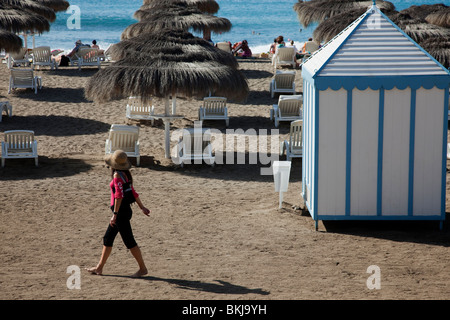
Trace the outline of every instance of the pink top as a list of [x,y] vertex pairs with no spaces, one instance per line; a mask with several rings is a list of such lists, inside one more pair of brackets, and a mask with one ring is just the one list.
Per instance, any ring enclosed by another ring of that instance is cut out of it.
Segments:
[[[119,177],[114,177],[110,184],[111,194],[111,206],[114,206],[114,203],[115,199],[120,199],[124,198],[124,194],[123,185],[124,181]],[[132,191],[135,198],[138,198],[139,196],[134,189],[133,185],[132,187]]]

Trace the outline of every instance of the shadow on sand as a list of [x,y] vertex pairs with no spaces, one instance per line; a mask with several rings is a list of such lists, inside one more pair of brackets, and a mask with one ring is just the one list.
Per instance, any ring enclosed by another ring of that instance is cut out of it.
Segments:
[[243,286],[235,285],[225,281],[221,280],[215,280],[217,283],[178,279],[162,278],[151,276],[146,276],[139,278],[134,278],[130,276],[114,275],[104,275],[102,276],[136,279],[144,280],[153,282],[160,281],[168,283],[175,286],[179,289],[190,290],[213,293],[218,294],[235,294],[239,295],[248,294],[269,295],[271,293],[260,288],[254,289],[250,289]]

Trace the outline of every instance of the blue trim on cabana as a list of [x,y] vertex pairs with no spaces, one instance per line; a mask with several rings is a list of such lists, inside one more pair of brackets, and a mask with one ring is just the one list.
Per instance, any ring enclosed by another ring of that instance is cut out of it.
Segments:
[[[442,89],[449,87],[450,83],[450,75],[430,75],[426,76],[414,75],[409,76],[340,76],[326,76],[314,78],[314,84],[318,90],[324,91],[330,88],[336,91],[342,88],[349,90],[356,88],[363,91],[369,88],[373,90],[379,90],[382,88],[389,91],[395,87],[400,90],[405,90],[408,86],[412,89],[416,90],[422,87],[428,89],[435,87]],[[304,73],[309,79],[310,77],[307,72]]]
[[377,162],[378,160],[377,173],[377,216],[382,216],[382,190],[383,164],[384,132],[384,115],[385,93],[384,88],[381,88],[379,92],[379,112],[378,135],[378,157]]
[[414,208],[413,209],[414,186],[414,171],[415,139],[415,126],[416,120],[415,122],[416,114],[416,90],[411,88],[410,116],[410,128],[409,151],[409,166],[408,189],[408,216],[414,216],[413,212]]
[[347,90],[347,117],[346,140],[346,174],[345,197],[345,215],[350,217],[351,211],[351,170],[352,148],[352,99],[353,95],[352,94],[352,90]]
[[386,216],[386,215],[380,217],[376,215],[368,216],[363,216],[355,215],[347,216],[343,214],[341,215],[319,215],[318,220],[326,221],[326,220],[330,221],[335,220],[335,221],[342,220],[356,220],[367,221],[371,220],[386,221],[407,221],[405,220],[416,221],[429,220],[442,221],[441,215],[423,216],[419,216],[397,215],[390,215]]
[[443,150],[442,159],[442,172],[441,177],[442,181],[441,192],[441,211],[442,221],[445,220],[446,208],[446,177],[447,157],[446,157],[448,138],[447,139],[448,129],[448,121],[449,99],[449,92],[450,88],[445,88],[444,107],[444,114],[443,137],[442,146]]
[[319,121],[320,123],[319,114],[319,110],[320,106],[319,99],[319,90],[315,90],[314,109],[314,121],[315,125],[314,132],[314,149],[313,153],[314,159],[313,158],[314,164],[314,176],[312,177],[313,183],[313,190],[309,190],[313,199],[312,205],[314,214],[314,219],[318,222],[318,187],[319,175],[318,171],[319,167]]

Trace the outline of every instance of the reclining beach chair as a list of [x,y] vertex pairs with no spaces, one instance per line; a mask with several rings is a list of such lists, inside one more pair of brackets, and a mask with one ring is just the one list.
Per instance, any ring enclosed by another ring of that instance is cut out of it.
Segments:
[[34,73],[32,69],[22,69],[12,68],[10,71],[10,77],[9,88],[8,93],[11,93],[12,90],[18,88],[30,88],[35,90],[35,94],[37,94],[37,90],[42,88],[42,79],[38,76],[34,76]]
[[200,121],[207,120],[225,120],[227,126],[229,125],[229,121],[228,112],[226,104],[228,99],[224,97],[205,97],[203,101],[203,106],[200,106],[199,111],[199,115],[198,117]]
[[98,51],[98,49],[90,48],[82,48],[77,52],[75,53],[76,59],[71,60],[72,65],[77,64],[78,65],[78,69],[81,70],[81,67],[86,66],[97,66],[99,70],[101,67],[101,60]]
[[275,69],[279,66],[282,65],[291,65],[294,69],[296,65],[295,58],[295,49],[292,47],[281,47],[280,49],[279,47],[273,57],[273,62]]
[[212,153],[211,138],[210,130],[205,128],[189,128],[187,129],[183,129],[183,133],[179,140],[177,147],[177,152],[179,163],[183,168],[184,163],[189,164],[193,163],[196,164],[201,164],[203,161],[209,165],[214,166],[215,158]]
[[39,70],[40,66],[48,66],[52,69],[50,70],[57,69],[58,66],[56,62],[53,58],[53,55],[51,51],[49,46],[42,46],[33,49],[32,54],[33,59],[32,60],[33,70],[35,66],[37,66]]
[[280,121],[289,121],[302,120],[302,113],[303,95],[280,95],[279,99],[278,104],[274,104],[270,112],[270,119],[275,121],[275,127],[278,127]]
[[34,132],[27,130],[11,130],[4,132],[4,140],[1,144],[2,156],[1,164],[4,168],[6,159],[31,158],[35,158],[35,165],[38,166],[37,142],[34,137]]
[[297,157],[301,158],[303,156],[303,152],[302,133],[303,120],[295,120],[297,121],[292,121],[290,125],[290,129],[289,140],[284,140],[280,147],[280,155],[286,153],[286,157],[289,162],[292,158]]
[[313,41],[307,41],[305,44],[305,54],[302,59],[304,61],[310,57],[313,53],[319,49],[319,45],[317,42]]
[[6,111],[6,115],[9,117],[12,117],[12,106],[9,101],[2,101],[4,102],[0,102],[0,122],[2,122],[3,112],[4,111]]
[[270,88],[269,88],[271,95],[272,99],[273,97],[274,99],[275,93],[291,93],[295,95],[295,75],[296,75],[295,71],[285,71],[277,70],[275,75],[271,81],[270,84]]
[[128,157],[135,157],[136,159],[137,166],[141,165],[140,164],[139,137],[139,127],[135,126],[121,125],[117,124],[113,124],[110,129],[108,138],[105,144],[105,155],[112,154],[117,150],[122,150],[126,153]]
[[222,50],[231,54],[232,53],[231,48],[231,47],[230,43],[226,42],[218,42],[217,44],[216,42],[216,47],[221,50]]
[[7,64],[8,68],[10,69],[14,67],[23,66],[28,67],[30,64],[28,53],[28,49],[23,47],[17,52],[12,52],[8,53]]
[[154,125],[154,106],[149,104],[145,105],[141,102],[140,98],[132,96],[133,97],[129,97],[128,102],[126,108],[126,116],[128,119],[137,120],[149,120],[151,121],[151,125]]

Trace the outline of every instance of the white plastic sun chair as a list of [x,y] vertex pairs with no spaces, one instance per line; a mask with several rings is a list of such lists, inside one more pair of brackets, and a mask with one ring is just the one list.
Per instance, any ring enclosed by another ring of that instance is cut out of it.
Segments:
[[303,95],[280,95],[279,99],[278,104],[274,104],[270,112],[270,119],[275,121],[275,127],[278,127],[280,121],[289,121],[289,122],[297,120],[302,120],[302,113]]
[[284,140],[280,147],[280,155],[286,153],[286,157],[289,162],[293,157],[300,158],[303,156],[303,152],[302,133],[303,120],[295,120],[297,121],[292,121],[290,125],[290,129],[289,140]]
[[180,165],[183,167],[184,163],[188,164],[193,163],[195,164],[204,162],[214,167],[215,158],[212,153],[211,138],[210,130],[206,128],[189,128],[187,129],[183,129],[183,133],[179,140],[177,147],[177,153]]
[[285,71],[277,70],[273,78],[270,83],[270,89],[271,97],[274,98],[276,92],[277,93],[291,93],[295,95],[296,91],[295,90],[295,78],[296,74],[295,71]]
[[141,101],[139,97],[136,97],[133,96],[129,97],[128,102],[126,108],[126,116],[128,119],[137,120],[151,120],[151,124],[154,125],[154,106],[149,104],[143,104]]
[[226,104],[228,99],[224,97],[205,97],[203,101],[203,106],[200,106],[199,110],[199,114],[198,116],[200,121],[207,120],[225,120],[227,127],[229,124],[228,110]]
[[281,47],[280,49],[279,47],[273,57],[273,63],[275,67],[275,69],[280,65],[289,65],[293,67],[297,66],[296,65],[295,58],[295,49],[292,47]]
[[1,164],[4,168],[6,159],[31,158],[35,158],[35,165],[38,166],[38,161],[37,142],[34,136],[34,132],[29,130],[13,130],[9,131],[4,131],[4,140],[1,144],[2,154],[2,159]]
[[4,111],[5,111],[7,116],[10,117],[12,117],[12,106],[9,101],[2,101],[4,102],[0,102],[0,122],[2,122],[3,112]]
[[78,65],[78,69],[81,70],[81,67],[86,66],[97,66],[100,70],[101,66],[101,61],[98,49],[90,48],[82,48],[77,52],[75,53],[76,59],[71,60],[72,65],[77,64]]
[[135,157],[136,159],[137,166],[141,165],[140,164],[139,137],[139,127],[135,126],[121,125],[117,124],[113,124],[110,129],[108,138],[105,144],[105,155],[112,154],[117,150],[122,150],[126,153],[128,157]]
[[30,64],[28,53],[28,49],[23,47],[17,52],[12,52],[8,53],[7,65],[9,69],[10,68],[21,66],[26,66],[27,68]]
[[33,49],[32,53],[33,61],[32,59],[33,69],[36,65],[37,66],[39,70],[40,66],[48,66],[52,69],[50,70],[57,69],[58,66],[56,62],[53,58],[53,55],[51,51],[49,46],[42,46]]
[[9,89],[8,93],[11,93],[12,90],[18,88],[30,88],[35,90],[35,94],[37,94],[37,90],[42,88],[42,80],[40,76],[34,76],[34,71],[31,69],[22,69],[12,68],[10,71],[10,76]]
[[230,43],[226,42],[218,42],[217,44],[216,42],[216,47],[221,50],[222,50],[231,54],[232,53]]
[[313,53],[319,49],[319,45],[317,42],[313,41],[307,41],[305,44],[305,54],[303,57],[303,61],[304,61],[310,57]]

